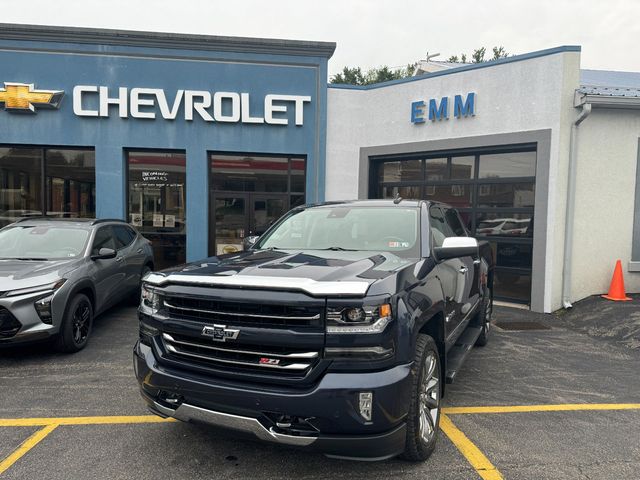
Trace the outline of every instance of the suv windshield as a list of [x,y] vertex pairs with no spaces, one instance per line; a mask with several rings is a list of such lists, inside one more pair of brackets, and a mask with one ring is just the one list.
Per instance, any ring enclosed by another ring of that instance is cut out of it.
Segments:
[[254,248],[259,249],[339,250],[377,251],[390,252],[403,257],[419,257],[418,226],[419,208],[342,206],[333,207],[319,207],[293,211],[271,231],[260,239]]
[[15,226],[0,230],[0,258],[7,259],[50,259],[73,258],[81,255],[84,250],[89,235],[89,231],[85,229],[61,226],[39,225],[37,226]]

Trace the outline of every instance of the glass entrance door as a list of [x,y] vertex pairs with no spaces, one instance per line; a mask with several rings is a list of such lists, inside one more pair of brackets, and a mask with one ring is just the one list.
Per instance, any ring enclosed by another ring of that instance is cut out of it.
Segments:
[[248,195],[244,194],[234,194],[222,195],[213,197],[213,215],[215,246],[215,250],[209,254],[215,255],[219,255],[241,251],[243,249],[242,242],[249,229],[248,220]]
[[230,193],[220,193],[213,196],[212,205],[214,230],[213,234],[213,247],[210,252],[211,255],[219,255],[243,251],[243,239],[248,236],[261,235],[268,229],[271,224],[287,212],[289,207],[287,195],[275,195]]
[[287,196],[282,196],[250,195],[251,217],[249,235],[255,235],[260,236],[278,219],[287,212],[288,208]]

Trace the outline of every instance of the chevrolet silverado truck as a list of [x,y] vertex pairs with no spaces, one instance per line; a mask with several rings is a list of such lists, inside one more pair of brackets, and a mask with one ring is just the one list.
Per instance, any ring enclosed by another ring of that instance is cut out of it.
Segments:
[[445,384],[453,381],[473,346],[487,344],[492,310],[493,255],[490,246],[468,236],[457,210],[443,204],[399,199],[335,202],[295,208],[281,218],[243,252],[214,257],[145,276],[139,310],[140,332],[134,351],[135,372],[147,407],[157,415],[241,431],[267,441],[315,449],[329,456],[352,459],[379,460],[400,455],[412,461],[425,461],[435,448]]

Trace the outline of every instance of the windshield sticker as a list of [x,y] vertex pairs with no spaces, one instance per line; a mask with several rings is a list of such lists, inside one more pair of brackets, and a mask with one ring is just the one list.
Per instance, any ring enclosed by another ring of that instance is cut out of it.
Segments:
[[410,246],[408,242],[388,241],[388,247],[391,248],[407,248]]
[[32,235],[42,235],[46,234],[49,230],[49,227],[35,227],[30,230],[32,231],[28,232]]

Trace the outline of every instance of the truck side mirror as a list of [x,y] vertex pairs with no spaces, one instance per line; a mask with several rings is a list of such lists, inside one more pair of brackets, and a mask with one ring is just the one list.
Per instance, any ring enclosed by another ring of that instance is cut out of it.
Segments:
[[479,249],[477,239],[470,237],[448,237],[444,239],[442,246],[433,248],[433,253],[436,260],[441,261],[448,259],[469,256],[477,258],[479,254]]
[[260,236],[248,236],[243,239],[243,250],[247,250],[253,247],[258,240]]

